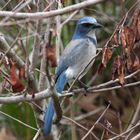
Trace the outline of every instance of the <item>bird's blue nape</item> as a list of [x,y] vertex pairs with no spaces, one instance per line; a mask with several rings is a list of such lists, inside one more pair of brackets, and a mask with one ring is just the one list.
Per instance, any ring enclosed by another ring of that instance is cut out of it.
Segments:
[[93,38],[92,41],[94,39],[93,43],[96,44],[95,42],[96,42],[95,30],[98,24],[99,27],[99,25],[96,20],[95,18],[86,16],[87,17],[84,17],[79,20],[78,20],[76,28],[74,33],[72,39],[79,39],[86,38],[89,33],[89,32],[93,31],[91,32],[95,32],[91,34],[93,35],[89,37]]

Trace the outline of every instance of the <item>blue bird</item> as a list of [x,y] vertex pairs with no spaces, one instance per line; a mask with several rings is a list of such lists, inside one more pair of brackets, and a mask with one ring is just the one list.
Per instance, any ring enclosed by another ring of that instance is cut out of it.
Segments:
[[[57,93],[62,93],[66,84],[67,84],[69,80],[76,78],[79,73],[84,69],[90,61],[96,54],[96,52],[97,42],[95,33],[96,29],[101,27],[103,26],[98,23],[97,23],[96,19],[92,17],[82,17],[77,23],[77,25],[71,41],[69,43],[63,52],[58,65],[56,72],[56,76],[57,78],[55,86]],[[45,112],[44,123],[44,135],[46,135],[46,136],[50,134],[54,116],[55,115],[55,111],[52,99],[50,99],[48,105],[48,106]],[[79,79],[81,79],[86,73],[90,67],[93,63],[85,69],[87,70],[85,72],[80,75]]]

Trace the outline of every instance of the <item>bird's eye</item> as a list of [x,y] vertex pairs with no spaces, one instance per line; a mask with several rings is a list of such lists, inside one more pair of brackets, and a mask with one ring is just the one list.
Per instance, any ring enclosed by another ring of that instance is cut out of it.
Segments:
[[88,27],[90,27],[94,25],[89,23],[88,23],[84,23],[83,26]]

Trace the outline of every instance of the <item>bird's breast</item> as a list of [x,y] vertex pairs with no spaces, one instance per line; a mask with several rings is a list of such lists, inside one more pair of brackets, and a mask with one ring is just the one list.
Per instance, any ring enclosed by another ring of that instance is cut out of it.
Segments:
[[90,42],[89,43],[87,47],[87,51],[86,52],[80,60],[76,62],[77,63],[68,67],[65,73],[68,79],[76,78],[78,74],[82,72],[81,76],[79,77],[82,78],[84,76],[92,65],[94,61],[93,59],[92,63],[89,64],[89,63],[96,54],[96,46],[92,44],[94,43]]

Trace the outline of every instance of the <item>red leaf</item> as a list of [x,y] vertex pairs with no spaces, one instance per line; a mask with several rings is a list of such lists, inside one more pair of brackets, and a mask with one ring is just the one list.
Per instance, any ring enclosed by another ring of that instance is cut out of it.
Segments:
[[12,62],[11,60],[10,65],[10,77],[12,86],[13,92],[19,92],[23,91],[25,87],[20,80],[17,74],[16,73],[16,66],[15,62]]

